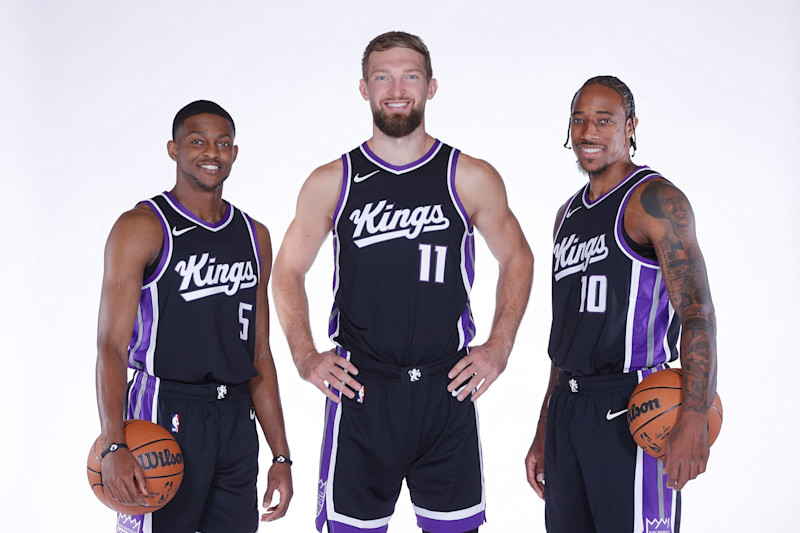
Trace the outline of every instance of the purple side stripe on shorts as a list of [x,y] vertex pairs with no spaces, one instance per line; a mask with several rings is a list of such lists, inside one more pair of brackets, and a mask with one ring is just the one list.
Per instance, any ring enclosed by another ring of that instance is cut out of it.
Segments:
[[485,522],[485,511],[482,511],[470,517],[451,521],[440,520],[424,517],[417,515],[417,526],[427,531],[438,533],[460,533],[478,528]]
[[663,462],[643,453],[643,480],[642,507],[643,531],[657,533],[668,533],[673,531],[673,518],[672,514],[674,491],[666,486],[667,477],[663,472]]
[[[330,478],[330,472],[332,468],[332,451],[334,440],[334,429],[339,405],[326,398],[325,419],[325,425],[321,452],[319,477],[318,484],[316,524],[317,530],[321,532],[327,519],[327,484]],[[340,355],[348,353],[340,348],[336,348],[336,353]],[[338,390],[330,389],[335,393],[340,394]]]

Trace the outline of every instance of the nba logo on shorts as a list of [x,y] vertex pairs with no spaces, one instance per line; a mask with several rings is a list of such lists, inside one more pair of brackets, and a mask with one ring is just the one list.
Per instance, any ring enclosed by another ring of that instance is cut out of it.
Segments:
[[171,430],[174,434],[179,432],[179,427],[180,423],[178,414],[173,414],[171,421]]
[[363,385],[362,388],[359,390],[357,399],[357,403],[363,404],[364,402],[365,392],[365,388]]

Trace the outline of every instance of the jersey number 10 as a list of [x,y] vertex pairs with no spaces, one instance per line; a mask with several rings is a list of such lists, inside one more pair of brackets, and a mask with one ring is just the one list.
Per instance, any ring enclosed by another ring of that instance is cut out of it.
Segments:
[[594,275],[590,276],[581,276],[581,295],[580,312],[603,313],[606,311],[607,303],[607,278],[602,275]]

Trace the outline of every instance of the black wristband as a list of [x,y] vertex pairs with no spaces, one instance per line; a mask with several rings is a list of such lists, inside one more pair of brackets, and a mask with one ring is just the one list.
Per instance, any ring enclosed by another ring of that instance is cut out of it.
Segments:
[[293,461],[292,461],[282,454],[273,458],[273,463],[288,464],[290,467],[293,463]]
[[116,451],[121,448],[123,448],[128,449],[128,448],[127,444],[123,443],[111,443],[110,446],[101,452],[101,460],[109,453],[115,452]]

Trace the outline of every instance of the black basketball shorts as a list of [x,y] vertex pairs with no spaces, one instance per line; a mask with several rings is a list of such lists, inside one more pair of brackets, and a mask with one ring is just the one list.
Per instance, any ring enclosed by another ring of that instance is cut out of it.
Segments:
[[360,370],[357,378],[364,387],[354,400],[342,396],[339,404],[327,400],[325,428],[322,447],[316,524],[319,532],[327,522],[329,533],[386,532],[404,479],[407,483],[419,527],[432,533],[472,531],[485,521],[485,498],[476,404],[470,401],[459,402],[446,388],[449,382],[447,373],[466,352],[435,365],[399,368],[364,362],[341,348],[338,354],[349,359]]
[[191,385],[166,381],[137,371],[128,387],[127,417],[153,421],[170,431],[181,447],[184,458],[184,478],[174,498],[162,509],[149,514],[134,516],[119,514],[117,533],[252,533],[258,530],[257,480],[259,443],[256,429],[255,412],[246,384],[232,385]]
[[546,524],[548,533],[678,533],[680,518],[680,494],[667,487],[663,462],[646,454],[635,443],[628,429],[627,406],[631,393],[640,380],[652,371],[642,370],[638,372],[608,376],[568,378],[562,374],[550,398],[547,415],[545,454],[545,492]]

